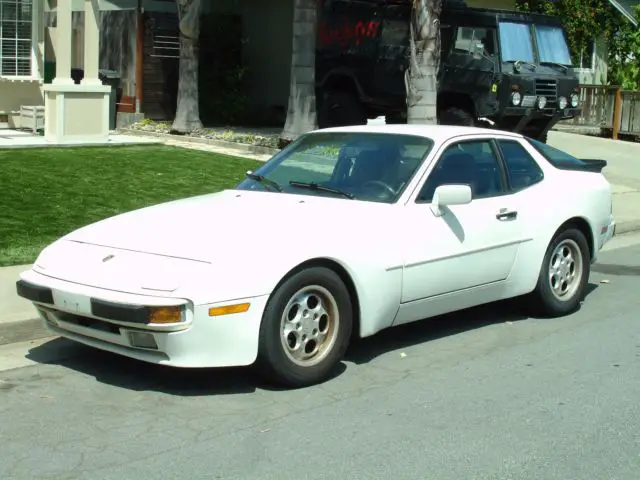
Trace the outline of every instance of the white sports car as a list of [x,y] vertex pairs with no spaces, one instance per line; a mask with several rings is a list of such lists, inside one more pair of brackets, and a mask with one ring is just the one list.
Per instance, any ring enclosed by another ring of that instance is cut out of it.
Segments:
[[605,160],[581,160],[546,145],[514,133],[465,127],[388,125],[333,128],[306,133],[230,190],[161,204],[112,217],[72,232],[45,248],[31,269],[23,273],[17,284],[18,295],[33,301],[51,332],[82,343],[145,361],[179,367],[258,366],[274,381],[293,387],[324,381],[342,358],[353,335],[365,337],[391,327],[498,300],[525,295],[541,313],[555,317],[574,311],[581,301],[592,263],[615,231],[610,185],[601,173]]

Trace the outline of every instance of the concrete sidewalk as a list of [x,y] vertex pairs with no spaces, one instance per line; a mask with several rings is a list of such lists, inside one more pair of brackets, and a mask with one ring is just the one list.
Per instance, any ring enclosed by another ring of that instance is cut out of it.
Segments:
[[[614,194],[613,210],[617,223],[617,235],[640,230],[640,144],[631,143],[561,132],[553,131],[549,133],[549,144],[581,158],[598,158],[608,160],[608,165],[603,172],[611,183]],[[0,268],[0,327],[7,327],[11,323],[34,319],[37,317],[35,308],[29,303],[15,294],[15,283],[19,278],[19,273],[30,268],[30,264],[20,266]],[[201,144],[193,147],[182,141],[179,146],[190,148],[202,148]],[[0,328],[0,344],[4,334]],[[207,146],[207,150],[213,150],[212,146]]]

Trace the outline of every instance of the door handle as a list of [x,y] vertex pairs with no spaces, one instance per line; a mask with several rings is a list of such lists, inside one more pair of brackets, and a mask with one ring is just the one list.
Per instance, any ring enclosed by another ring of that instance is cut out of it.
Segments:
[[496,214],[496,218],[501,221],[512,220],[516,219],[517,217],[518,212],[514,210],[500,209],[500,211]]

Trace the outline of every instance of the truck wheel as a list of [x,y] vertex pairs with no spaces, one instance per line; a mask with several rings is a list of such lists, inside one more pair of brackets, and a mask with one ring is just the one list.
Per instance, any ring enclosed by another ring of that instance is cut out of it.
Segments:
[[366,124],[366,118],[362,107],[357,97],[353,93],[338,91],[333,91],[327,93],[320,106],[318,118],[319,128],[325,128]]
[[444,110],[440,113],[439,123],[442,125],[475,126],[476,122],[472,114],[463,109],[454,107],[451,107]]

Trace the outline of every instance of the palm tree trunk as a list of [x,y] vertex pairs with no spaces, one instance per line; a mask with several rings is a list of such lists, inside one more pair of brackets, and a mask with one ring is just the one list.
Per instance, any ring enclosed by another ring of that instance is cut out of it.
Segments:
[[294,13],[292,43],[292,56],[290,80],[290,88],[287,115],[284,129],[281,135],[281,142],[287,143],[294,140],[302,134],[317,128],[315,84],[315,60],[317,21],[317,0],[294,0]]
[[442,0],[414,0],[412,11],[410,29],[410,62],[409,67],[405,73],[405,80],[407,100],[407,124],[437,124],[437,77],[440,60],[440,26],[439,22]]
[[199,64],[198,53],[198,43],[200,22],[201,0],[176,0],[177,4],[180,23],[180,49],[178,90],[176,115],[171,130],[180,133],[186,133],[202,128],[199,112],[198,75]]

